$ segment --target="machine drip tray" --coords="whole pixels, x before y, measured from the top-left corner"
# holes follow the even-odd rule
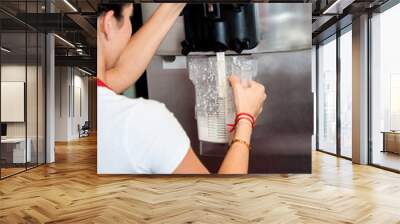
[[[228,144],[224,143],[213,143],[204,141],[200,141],[200,154],[201,156],[216,157],[224,157],[226,154],[228,150]]]

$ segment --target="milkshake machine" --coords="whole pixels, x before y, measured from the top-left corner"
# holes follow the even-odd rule
[[[165,103],[167,107],[177,118],[190,138],[192,147],[203,163],[212,173],[217,171],[226,153],[229,140],[229,129],[226,124],[232,123],[235,115],[231,89],[227,79],[230,74],[238,75],[243,82],[254,80],[266,86],[268,98],[252,135],[252,148],[249,164],[249,173],[311,173],[311,145],[313,129],[313,95],[311,89],[311,4],[303,3],[247,3],[235,4],[203,3],[201,4],[188,4],[162,43],[147,70],[147,82],[149,98]],[[142,8],[143,21],[149,18],[158,5],[157,3],[143,3]]]

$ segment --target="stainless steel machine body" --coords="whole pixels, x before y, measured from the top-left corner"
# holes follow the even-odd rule
[[[311,138],[313,131],[313,96],[311,90],[311,4],[295,3],[288,4],[280,3],[257,3],[261,35],[261,40],[256,48],[243,51],[242,54],[252,54],[258,61],[258,73],[255,79],[266,86],[268,97],[267,102],[257,122],[252,139],[253,150],[250,157],[249,173],[311,173]],[[182,56],[180,42],[185,39],[183,23],[183,18],[179,18],[154,57],[147,70],[148,91],[150,99],[154,99],[164,103],[175,115],[189,136],[193,148],[210,171],[216,172],[223,158],[224,152],[220,150],[225,147],[208,145],[207,149],[219,151],[216,153],[200,151],[195,115],[195,96],[194,87],[189,78],[186,62],[186,56]],[[142,10],[145,21],[158,5],[153,3],[142,4]],[[193,52],[189,55],[211,55],[216,53],[210,52]],[[173,55],[176,61],[169,61]],[[227,54],[237,54],[228,50]]]

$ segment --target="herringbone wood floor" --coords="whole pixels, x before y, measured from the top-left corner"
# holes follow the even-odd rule
[[[185,177],[113,176],[97,176],[96,171],[96,139],[92,137],[80,141],[57,145],[57,163],[40,167],[7,179],[0,181],[0,223],[184,223],[386,223],[400,223],[400,175],[375,168],[366,166],[353,165],[348,161],[317,152],[313,153],[313,175],[278,175],[227,177]]]

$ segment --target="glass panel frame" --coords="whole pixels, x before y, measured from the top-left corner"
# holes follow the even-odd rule
[[[36,167],[38,164],[38,137],[37,139],[38,131],[38,93],[38,64],[37,66],[38,58],[38,51],[37,47],[38,37],[37,32],[28,32],[27,35],[28,51],[27,72],[27,109],[27,141],[30,147],[30,157],[27,163],[28,168]]]
[[[317,59],[317,76],[318,81],[317,86],[317,92],[318,96],[317,99],[318,109],[317,113],[318,119],[317,149],[321,151],[327,152],[332,154],[336,154],[337,148],[337,122],[336,124],[337,116],[336,108],[337,96],[337,69],[336,60],[337,56],[336,35],[333,35],[318,46],[317,51],[318,56]]]
[[[8,90],[2,89],[2,98],[4,99],[13,95],[18,95],[16,103],[23,101],[23,118],[11,119],[1,118],[2,124],[7,126],[7,133],[3,139],[1,144],[2,158],[2,178],[8,177],[26,170],[30,155],[29,144],[27,140],[27,106],[26,104],[27,94],[27,40],[26,31],[24,32],[12,32],[2,33],[1,38],[1,44],[4,49],[5,45],[9,51],[2,51],[1,72],[1,88],[3,88],[7,85],[12,85],[11,89],[15,89],[15,92],[8,94]],[[4,103],[0,110],[5,113],[10,113],[6,107]],[[23,88],[18,88],[16,87],[23,83]]]
[[[398,85],[395,83],[400,73],[400,67],[397,55],[400,50],[400,45],[398,42],[400,35],[393,27],[397,27],[397,22],[400,18],[400,4],[397,4],[383,10],[376,14],[373,14],[369,21],[371,25],[369,35],[371,40],[370,45],[370,52],[371,64],[369,82],[370,87],[369,92],[370,96],[369,101],[369,122],[370,120],[369,131],[369,164],[396,172],[400,172],[400,151],[392,150],[400,147],[400,132],[391,133],[400,126],[397,121],[397,105],[393,99],[400,99],[400,87],[397,92]],[[398,147],[389,147],[394,143]]]
[[[6,47],[9,51],[1,50],[0,59],[0,82],[11,81],[24,81],[23,94],[24,113],[23,123],[19,122],[7,122],[7,137],[3,139],[0,145],[0,180],[5,178],[38,166],[46,162],[46,61],[46,35],[40,31],[10,17],[10,21],[14,21],[18,25],[11,29],[1,29],[2,23],[0,23],[0,46]],[[38,0],[36,1],[17,1],[20,15],[26,12],[31,13],[44,12],[45,0]],[[5,146],[5,144],[12,145],[6,142],[17,138],[25,140],[21,143],[15,144],[24,146],[22,154],[17,157],[15,151],[19,153],[20,149],[16,150],[14,146]],[[19,170],[5,170],[4,166],[14,165],[17,160],[23,163],[18,162]],[[5,155],[5,150],[10,151],[10,155]],[[3,157],[7,157],[7,163],[2,160]],[[1,2],[0,6],[6,4],[6,2]],[[7,48],[5,42],[11,47]],[[0,111],[3,109],[0,103]],[[4,14],[7,18],[10,16]]]
[[[339,65],[340,71],[340,89],[339,93],[340,95],[340,105],[339,109],[340,113],[340,151],[339,156],[345,157],[351,159],[352,157],[352,26],[350,25],[342,30],[339,38],[340,44],[339,56],[340,66]]]
[[[352,24],[349,24],[328,38],[322,41],[317,45],[316,60],[317,79],[316,80],[317,89],[316,116],[316,131],[317,135],[316,142],[317,150],[323,152],[345,159],[352,160],[352,107]],[[325,53],[325,59],[329,58],[328,66],[320,62],[324,60],[324,55],[320,55]],[[328,87],[324,81],[324,75],[331,79]],[[329,76],[326,75],[327,68],[330,71]],[[329,109],[329,113],[324,114],[323,111]],[[326,96],[327,88],[330,95]],[[328,53],[324,52],[328,46]],[[323,48],[321,51],[321,45]]]

